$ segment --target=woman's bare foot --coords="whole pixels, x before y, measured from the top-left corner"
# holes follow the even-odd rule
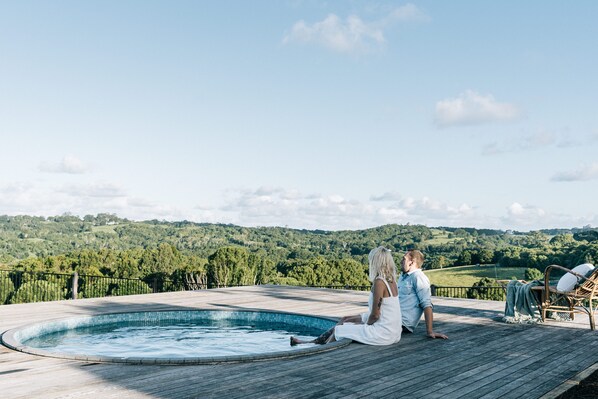
[[[292,336],[290,338],[290,344],[291,346],[295,346],[299,344],[302,344],[303,342],[297,338],[296,338]]]

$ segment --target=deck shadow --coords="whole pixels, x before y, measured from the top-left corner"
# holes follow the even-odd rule
[[[422,325],[412,334],[405,334],[398,344],[383,347],[369,346],[354,343],[338,350],[299,358],[246,363],[190,366],[165,366],[104,364],[18,358],[15,369],[28,367],[27,371],[11,374],[13,384],[22,384],[24,390],[31,389],[29,397],[53,397],[72,396],[96,398],[122,392],[123,396],[163,398],[217,397],[240,398],[285,397],[296,398],[370,397],[409,398],[459,397],[476,398],[538,398],[598,361],[598,333],[586,329],[552,325],[514,325],[496,321],[502,305],[464,300],[460,309],[458,300],[435,299],[436,329],[448,333],[450,340],[433,340],[426,337]],[[202,308],[222,308],[240,310],[276,310],[293,312],[292,303],[302,314],[338,314],[348,309],[357,311],[365,308],[366,293],[349,293],[342,291],[279,288],[274,292],[258,287],[224,293],[216,292],[198,296],[187,293],[179,295],[111,300],[68,307],[72,314],[92,314],[155,310],[194,310]],[[51,386],[51,390],[26,385],[33,380],[44,381]],[[38,369],[40,363],[50,370]],[[49,383],[48,372],[55,375]],[[354,306],[345,306],[350,301]]]
[[[539,397],[558,386],[564,380],[593,364],[597,357],[576,345],[575,340],[588,340],[598,346],[598,337],[584,330],[571,330],[561,327],[527,326],[523,327],[487,322],[456,333],[448,341],[427,339],[422,332],[405,335],[400,343],[386,347],[367,346],[355,343],[345,349],[304,358],[213,366],[185,366],[172,371],[174,367],[134,366],[130,369],[115,370],[106,365],[96,365],[85,369],[96,376],[121,385],[125,388],[158,398],[185,397],[229,397],[233,398],[286,397],[334,397],[338,396],[411,397]],[[441,324],[450,329],[459,325],[458,321],[446,321]],[[148,382],[157,378],[162,381],[159,388]],[[540,349],[538,340],[544,343]]]

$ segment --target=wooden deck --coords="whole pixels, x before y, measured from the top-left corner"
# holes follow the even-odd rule
[[[450,341],[432,340],[425,337],[423,325],[415,334],[404,334],[400,344],[384,347],[367,346],[355,343],[334,351],[297,358],[256,362],[190,366],[163,366],[89,363],[28,355],[0,346],[0,395],[3,399],[22,398],[214,398],[333,398],[356,397],[395,398],[529,398],[554,397],[598,367],[598,331],[590,331],[587,316],[579,316],[575,322],[563,323],[550,322],[543,325],[513,325],[500,322],[505,302],[434,298],[436,330],[449,334]],[[132,311],[214,309],[265,309],[335,317],[362,312],[367,305],[367,293],[296,287],[257,286],[224,289],[44,303],[0,306],[0,332],[33,322],[78,315]]]

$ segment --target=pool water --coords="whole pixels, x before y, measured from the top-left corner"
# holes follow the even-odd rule
[[[166,358],[207,357],[255,354],[295,349],[290,347],[289,339],[292,334],[303,339],[312,339],[320,334],[322,330],[287,323],[258,321],[248,324],[246,320],[225,319],[221,320],[208,320],[185,321],[159,320],[154,322],[140,321],[122,322],[83,327],[41,335],[24,341],[23,345],[55,352],[77,354],[84,352],[90,355],[125,357],[136,356]]]
[[[313,339],[336,324],[334,320],[321,317],[263,311],[239,311],[193,310],[189,311],[166,311],[125,313],[75,317],[28,325],[5,332],[2,336],[2,343],[11,349],[37,355],[88,361],[146,364],[197,364],[217,362],[244,361],[290,357],[332,350],[349,344],[351,340],[343,340],[325,345],[308,344],[290,347],[290,335],[305,340]]]

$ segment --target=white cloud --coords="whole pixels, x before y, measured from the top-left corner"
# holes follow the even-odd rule
[[[517,202],[514,202],[506,208],[506,216],[502,217],[503,223],[508,226],[513,226],[512,229],[519,230],[523,230],[531,228],[540,224],[546,216],[546,212],[542,209],[531,205],[523,205]]]
[[[315,23],[311,26],[302,20],[294,24],[289,35],[284,38],[283,43],[297,42],[302,43],[315,43],[335,51],[343,53],[359,52],[376,47],[385,41],[382,30],[365,23],[357,16],[350,16],[344,21],[334,14],[330,14],[323,21]]]
[[[189,209],[158,203],[150,199],[131,196],[127,194],[125,189],[113,183],[94,183],[80,187],[73,186],[57,189],[49,185],[25,183],[14,183],[0,187],[0,208],[3,214],[13,215],[22,214],[45,216],[60,215],[66,213],[82,216],[87,214],[110,213],[132,220],[146,220],[153,219],[174,221],[183,220],[213,223],[231,223],[244,226],[286,226],[297,228],[330,230],[361,229],[394,223],[401,224],[409,223],[436,226],[469,227],[526,230],[545,228],[583,226],[589,223],[598,224],[598,215],[593,214],[575,217],[568,215],[547,212],[538,207],[514,202],[497,215],[486,214],[478,207],[467,203],[451,204],[429,197],[414,198],[396,193],[373,196],[368,200],[358,200],[331,193],[326,195],[299,192],[278,187],[237,190],[228,190],[222,205],[217,206],[206,204]],[[382,202],[377,198],[386,198]]]
[[[362,53],[380,48],[385,42],[384,30],[395,22],[416,21],[425,21],[429,18],[412,3],[392,10],[389,14],[378,20],[370,22],[363,21],[359,16],[351,15],[344,20],[335,14],[330,14],[324,19],[311,25],[302,20],[295,23],[291,29],[291,32],[284,37],[283,43],[287,44],[295,42],[305,44],[316,44],[340,53]]]
[[[435,112],[435,123],[440,127],[444,127],[464,125],[476,125],[494,122],[502,122],[515,120],[520,116],[520,112],[518,108],[512,104],[497,102],[491,94],[483,95],[471,90],[467,90],[459,95],[459,97],[446,99],[437,102]]]
[[[454,222],[458,220],[466,224],[471,222],[476,213],[473,207],[465,203],[456,206],[452,206],[437,200],[432,199],[428,197],[423,197],[419,199],[408,197],[398,203],[398,208],[405,210],[410,217],[417,221],[416,223],[426,224],[430,225],[431,220],[435,221],[439,224]]]
[[[565,128],[562,132],[556,132],[543,130],[536,133],[506,140],[492,142],[484,146],[482,150],[482,154],[487,155],[494,155],[504,153],[520,152],[537,150],[541,149],[554,147],[561,148],[569,148],[593,145],[598,141],[593,135],[582,137],[577,137],[570,134]]]
[[[394,9],[390,14],[389,19],[393,20],[402,21],[419,21],[426,22],[430,20],[430,17],[416,6],[414,4],[408,3],[408,4]]]
[[[48,173],[82,174],[89,171],[89,167],[77,158],[71,155],[66,155],[61,161],[57,162],[53,162],[45,161],[40,163],[39,168],[40,171]]]
[[[524,231],[546,228],[582,226],[597,220],[598,215],[581,217],[548,212],[537,206],[515,202],[494,214],[490,211],[483,212],[479,207],[463,202],[459,204],[451,204],[429,197],[416,198],[407,196],[403,197],[397,193],[387,193],[372,196],[366,201],[351,199],[338,195],[299,194],[294,200],[283,200],[286,190],[276,190],[276,194],[263,196],[263,189],[229,191],[229,200],[224,207],[203,210],[202,221],[214,221],[249,226],[287,226],[295,228],[334,230],[361,229],[394,223],[401,224],[411,223],[432,226],[472,227]]]
[[[516,139],[501,141],[503,142],[494,142],[487,145],[481,150],[484,155],[494,155],[504,153],[528,151],[536,150],[553,146],[563,143],[563,141],[559,140],[555,134],[551,132],[543,131],[535,134],[527,135]]]
[[[528,206],[524,206],[517,202],[513,202],[508,208],[507,206],[508,215],[514,217],[523,217],[528,216],[531,214],[539,216],[544,216],[544,211],[538,208]]]
[[[117,184],[106,182],[101,182],[97,183],[73,185],[66,186],[58,190],[64,193],[76,197],[106,197],[104,198],[123,197],[127,195],[123,187]]]
[[[127,196],[126,190],[117,184],[103,182],[77,186],[56,187],[39,183],[21,183],[10,184],[0,187],[0,208],[3,214],[13,215],[22,214],[45,216],[52,216],[67,213],[82,216],[87,214],[110,213],[133,220],[157,219],[174,220],[182,220],[191,216],[189,212],[185,212],[177,208],[160,204],[147,200]]]
[[[375,196],[370,196],[370,201],[376,201],[374,202],[383,201],[398,201],[402,199],[402,197],[399,193],[395,192],[386,192],[382,194]]]
[[[598,219],[598,215],[573,216],[556,212],[549,212],[542,208],[529,204],[523,205],[518,202],[514,202],[506,208],[506,214],[500,218],[500,228],[524,231],[535,230],[547,228],[568,228],[586,225],[589,223],[595,224]]]
[[[372,196],[369,201],[360,201],[333,194],[327,195],[309,194],[305,195],[293,190],[294,195],[290,199],[286,190],[258,190],[247,190],[229,191],[229,201],[217,210],[226,222],[244,225],[287,225],[292,227],[312,229],[354,229],[370,227],[391,223],[409,223],[433,225],[470,225],[479,220],[475,210],[467,204],[453,206],[425,197],[421,199],[408,198],[402,199],[398,193],[386,193],[379,196]]]
[[[25,214],[43,216],[57,215],[65,213],[68,209],[61,210],[59,213],[55,211],[64,204],[64,196],[60,194],[51,192],[43,188],[27,182],[16,182],[0,187],[0,208],[3,214],[13,215],[20,214]]]
[[[592,133],[584,135],[579,135],[563,134],[556,145],[560,148],[565,148],[587,146],[592,146],[598,144],[598,133]]]
[[[582,166],[574,171],[570,171],[558,173],[551,178],[552,181],[585,181],[589,180],[598,179],[598,162],[594,162],[594,163]]]
[[[127,204],[132,207],[139,208],[152,208],[156,205],[155,204],[145,199],[139,198],[127,198]]]

